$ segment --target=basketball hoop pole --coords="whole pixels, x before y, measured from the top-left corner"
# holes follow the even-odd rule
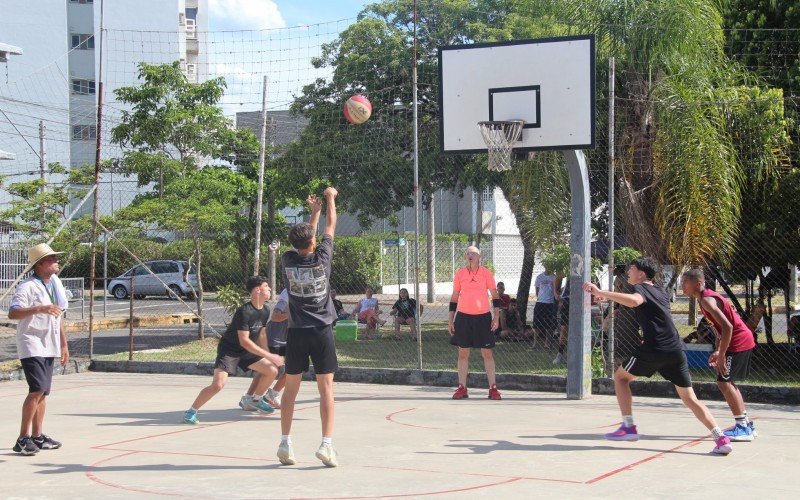
[[[583,399],[591,394],[592,375],[591,370],[591,342],[592,334],[590,321],[591,307],[591,296],[583,292],[582,285],[591,279],[590,233],[590,199],[587,163],[582,150],[564,150],[563,152],[570,181],[572,218],[571,222],[569,284],[571,299],[569,309],[568,363],[566,390],[568,399]]]
[[[419,168],[418,120],[417,42],[417,2],[414,0],[413,7],[413,62],[412,79],[413,87],[412,91],[413,123],[413,143],[414,151],[413,155],[415,220],[415,240],[414,265],[415,281],[414,281],[416,308],[417,334],[418,354],[418,369],[422,371],[422,320],[420,312],[420,279],[419,256],[420,226],[419,222],[420,216]]]

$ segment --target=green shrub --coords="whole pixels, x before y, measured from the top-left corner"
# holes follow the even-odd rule
[[[379,245],[374,241],[366,240],[360,237],[336,237],[335,242],[335,248],[331,274],[331,287],[337,289],[338,293],[343,294],[361,293],[367,285],[377,287],[380,281],[380,264]]]

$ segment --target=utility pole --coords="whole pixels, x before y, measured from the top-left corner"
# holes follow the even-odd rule
[[[40,190],[42,195],[41,211],[42,211],[41,228],[43,231],[46,221],[46,205],[44,199],[44,195],[46,191],[46,179],[45,175],[46,163],[45,138],[46,128],[43,121],[39,121],[39,138],[40,142],[39,163],[41,186]]]
[[[259,275],[260,259],[261,227],[263,208],[264,173],[265,167],[266,132],[267,122],[267,92],[268,78],[265,74],[263,81],[262,107],[261,116],[261,131],[259,155],[259,166],[258,185],[255,229],[254,270],[253,275]]]

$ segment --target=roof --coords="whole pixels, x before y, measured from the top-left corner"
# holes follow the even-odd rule
[[[267,111],[268,127],[267,142],[276,145],[283,145],[288,144],[297,139],[300,133],[308,125],[308,119],[302,116],[292,114],[289,110]],[[236,113],[236,128],[249,128],[259,139],[261,131],[261,111],[253,111],[251,112],[240,112]]]
[[[0,160],[12,160],[16,159],[16,158],[15,154],[8,152],[7,152],[0,150]]]
[[[0,62],[7,62],[7,55],[20,55],[23,53],[22,48],[8,44],[0,42]]]

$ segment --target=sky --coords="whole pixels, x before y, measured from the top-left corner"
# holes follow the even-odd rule
[[[209,27],[211,31],[262,29],[289,27],[307,25],[356,17],[364,6],[373,2],[365,0],[208,0],[209,6]]]

